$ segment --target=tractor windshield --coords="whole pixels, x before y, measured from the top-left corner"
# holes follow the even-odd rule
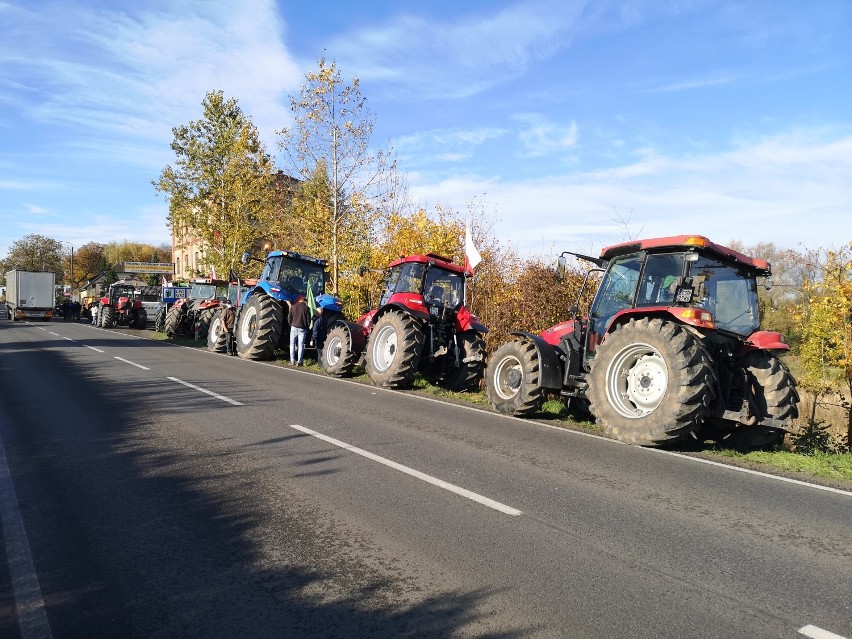
[[[380,299],[380,306],[386,304],[394,293],[408,292],[420,294],[422,290],[424,273],[426,265],[420,262],[407,262],[390,269]]]
[[[196,283],[192,285],[190,296],[193,299],[227,299],[227,289],[221,286],[217,286],[213,284],[206,284]]]
[[[322,264],[306,262],[282,255],[272,258],[268,264],[269,274],[268,280],[278,282],[283,290],[291,294],[304,295],[308,292],[306,287],[310,286],[315,297],[325,293],[325,273]]]
[[[621,310],[632,307],[640,277],[643,261],[641,255],[632,255],[619,258],[611,263],[602,281],[591,308],[590,316],[593,323],[593,333],[604,333],[609,320]]]
[[[748,336],[759,328],[759,317],[757,287],[756,279],[754,274],[734,265],[730,265],[710,256],[701,256],[697,261],[690,263],[689,272],[693,288],[692,304],[705,309],[713,315],[717,328],[742,336]]]
[[[462,274],[433,267],[427,271],[423,292],[426,303],[433,306],[442,306],[454,309],[459,307],[464,299],[464,279]]]
[[[136,295],[135,294],[136,292],[134,287],[130,286],[116,286],[112,289],[110,297],[111,301],[115,302],[121,297],[126,297],[130,299],[135,299]]]

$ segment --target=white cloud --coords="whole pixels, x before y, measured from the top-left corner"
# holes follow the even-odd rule
[[[647,237],[700,232],[723,244],[736,238],[749,244],[767,240],[788,247],[825,245],[826,236],[841,244],[852,240],[852,179],[852,135],[827,136],[824,132],[798,132],[768,138],[742,145],[732,151],[687,158],[668,157],[646,151],[638,162],[605,171],[582,172],[516,182],[485,179],[472,176],[433,183],[412,180],[413,197],[431,204],[439,202],[464,211],[466,203],[480,196],[499,211],[496,233],[511,238],[522,250],[534,252],[547,250],[555,240],[564,249],[586,249],[591,242],[601,246],[624,240],[623,218],[630,217],[630,225]]]

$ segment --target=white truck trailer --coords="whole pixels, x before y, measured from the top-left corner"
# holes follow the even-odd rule
[[[40,272],[17,270],[13,270],[6,273],[7,301],[8,317],[16,321],[25,319],[49,321],[53,315],[55,303],[55,272]]]

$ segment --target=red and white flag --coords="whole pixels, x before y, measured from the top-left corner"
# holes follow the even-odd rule
[[[472,274],[477,265],[482,261],[481,255],[473,242],[471,231],[470,219],[466,220],[465,249],[465,269]]]

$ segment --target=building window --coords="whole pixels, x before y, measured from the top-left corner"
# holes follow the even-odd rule
[[[175,270],[176,274],[179,275],[181,274],[181,262],[180,257],[176,257],[176,261]]]

